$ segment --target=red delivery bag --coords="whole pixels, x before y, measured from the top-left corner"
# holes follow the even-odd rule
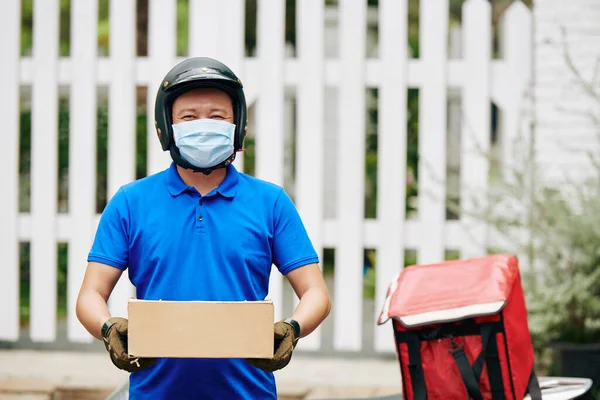
[[[392,318],[397,355],[401,372],[405,400],[444,400],[463,399],[522,400],[528,392],[532,400],[541,400],[541,392],[534,371],[534,353],[528,326],[526,305],[521,284],[517,257],[505,254],[465,260],[450,261],[437,264],[411,266],[403,269],[391,283],[378,322],[379,326]]]

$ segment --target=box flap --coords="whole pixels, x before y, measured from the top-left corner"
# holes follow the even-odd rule
[[[514,255],[504,254],[464,260],[447,261],[442,263],[411,266],[402,270],[390,284],[378,322],[383,325],[389,318],[394,318],[407,327],[412,327],[437,323],[449,322],[471,317],[495,314],[503,308],[519,273],[517,259]]]

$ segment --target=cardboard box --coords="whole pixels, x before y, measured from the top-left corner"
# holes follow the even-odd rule
[[[128,350],[130,354],[140,357],[221,358],[272,358],[274,349],[274,309],[272,301],[219,302],[201,301],[153,301],[130,299],[128,303]]]

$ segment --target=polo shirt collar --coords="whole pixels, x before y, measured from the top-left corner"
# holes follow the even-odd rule
[[[239,173],[235,167],[231,164],[227,166],[227,173],[225,179],[221,183],[216,189],[217,193],[224,197],[230,198],[234,197],[237,191],[239,180]]]
[[[227,168],[227,173],[225,178],[216,189],[217,193],[224,197],[233,198],[236,194],[239,181],[239,173],[233,165],[229,165]],[[178,196],[187,190],[188,187],[178,174],[176,165],[173,161],[165,177],[166,183],[168,190],[172,196]]]
[[[168,171],[165,176],[165,180],[167,187],[169,191],[172,196],[177,196],[184,192],[188,187],[179,175],[177,171],[176,164],[172,162]]]

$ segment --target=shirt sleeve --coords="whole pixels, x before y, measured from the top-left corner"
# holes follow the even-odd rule
[[[124,190],[121,188],[117,192],[110,200],[102,213],[93,244],[88,256],[88,262],[96,262],[112,266],[121,270],[125,270],[128,264],[129,244],[129,210]]]
[[[281,273],[285,275],[294,269],[305,265],[319,262],[318,256],[311,242],[307,232],[299,214],[291,199],[282,189],[274,205],[274,223],[273,246],[273,262]]]

